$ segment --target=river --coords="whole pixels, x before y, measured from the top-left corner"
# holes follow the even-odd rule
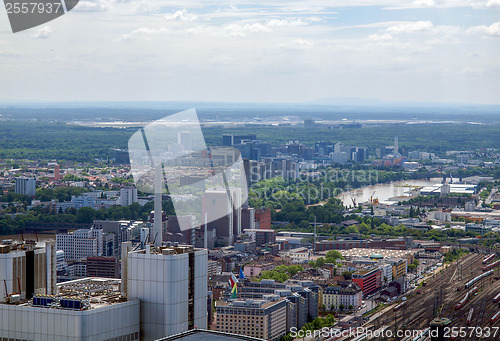
[[[389,201],[390,198],[409,195],[410,187],[400,187],[404,185],[415,186],[428,186],[441,183],[442,179],[440,178],[434,178],[430,180],[408,180],[396,181],[389,183],[377,184],[356,189],[340,194],[337,198],[341,199],[344,205],[347,206],[353,205],[352,198],[358,203],[369,202],[373,194],[373,199],[377,198],[380,203],[386,203],[384,204],[394,203],[394,201]]]
[[[36,234],[26,233],[26,234],[0,235],[0,241],[11,239],[11,240],[21,242],[23,237],[24,237],[25,240],[38,240],[38,242],[37,246],[41,247],[45,246],[45,241],[50,240],[54,240],[55,242],[56,237],[56,233],[44,233]]]

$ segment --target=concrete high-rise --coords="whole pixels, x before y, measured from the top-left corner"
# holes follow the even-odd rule
[[[231,202],[229,198],[233,198],[237,200],[242,196],[233,193],[237,190],[227,190],[221,189],[219,190],[207,190],[202,199],[202,217],[207,217],[208,224],[208,228],[216,230],[217,241],[219,245],[234,245],[235,237],[241,234],[241,202]]]
[[[121,206],[129,206],[138,201],[137,194],[137,189],[133,187],[126,187],[120,189],[120,195],[119,202]]]
[[[19,177],[15,179],[15,193],[21,194],[33,197],[35,196],[36,187],[35,189],[36,179],[34,178],[23,177]]]
[[[19,299],[30,299],[35,294],[51,294],[55,292],[56,284],[56,252],[54,242],[48,241],[43,248],[25,244],[21,245],[14,244],[4,245],[0,245],[0,279],[4,280],[3,285],[0,285],[0,303],[4,303],[10,301],[16,297]]]
[[[142,340],[154,340],[196,328],[207,328],[207,270],[208,254],[206,249],[194,249],[191,245],[155,247],[147,244],[146,249],[130,252],[131,243],[122,244],[122,295],[126,295],[127,299],[139,298],[140,302]]]

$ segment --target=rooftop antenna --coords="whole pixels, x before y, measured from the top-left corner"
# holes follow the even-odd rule
[[[209,213],[205,212],[205,216],[204,233],[204,248],[207,249],[208,249],[207,244],[208,244],[207,239],[208,238],[207,235],[207,223],[208,217],[207,219],[208,214]]]
[[[157,236],[158,236],[158,232],[156,232],[155,236],[152,243],[154,246]]]
[[[317,238],[316,233],[316,216],[314,216],[314,242],[313,249],[315,253],[316,251],[316,236]]]

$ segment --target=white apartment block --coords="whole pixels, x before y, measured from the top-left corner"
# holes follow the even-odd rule
[[[65,261],[77,260],[84,259],[88,257],[98,256],[102,255],[102,242],[103,238],[101,229],[81,229],[72,233],[64,234],[56,234],[56,249],[64,251],[64,257]]]

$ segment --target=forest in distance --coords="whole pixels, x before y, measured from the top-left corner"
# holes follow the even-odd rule
[[[489,148],[497,148],[500,144],[500,125],[454,124],[386,124],[382,126],[370,126],[358,128],[331,129],[324,127],[305,128],[301,126],[275,126],[253,125],[249,127],[202,126],[207,145],[222,145],[222,134],[247,134],[251,132],[256,134],[258,140],[277,146],[291,140],[297,140],[307,146],[313,146],[316,141],[339,142],[349,145],[368,147],[370,154],[374,153],[375,148],[382,148],[392,144],[395,136],[399,136],[399,144],[404,150],[433,152],[444,157],[446,151],[455,150],[473,150]],[[106,161],[114,158],[114,149],[126,149],[130,137],[138,128],[99,128],[61,123],[10,121],[0,121],[0,159],[63,160],[82,162]]]

